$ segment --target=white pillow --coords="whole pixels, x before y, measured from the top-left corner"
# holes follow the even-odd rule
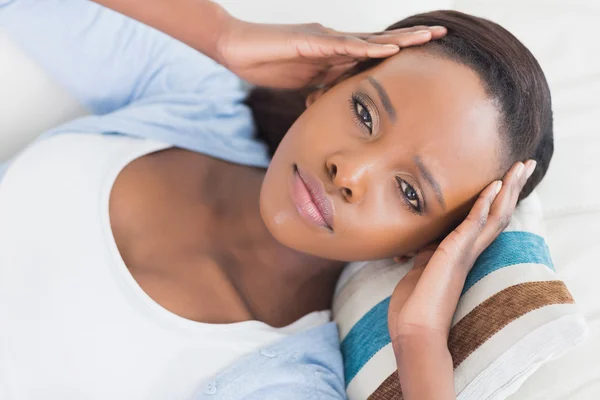
[[[85,114],[84,108],[21,50],[0,28],[0,164],[13,156],[20,150],[42,133],[63,123]]]
[[[455,388],[459,400],[502,400],[515,391],[540,365],[562,354],[587,337],[587,325],[563,281],[556,275],[543,235],[541,220],[541,206],[534,192],[519,205],[509,226],[479,258],[469,275],[455,315],[449,341],[449,348],[455,364]],[[402,398],[396,371],[396,364],[387,327],[387,312],[390,296],[398,281],[402,279],[412,266],[411,262],[399,266],[391,260],[350,264],[340,280],[334,300],[333,313],[340,330],[348,396],[350,400],[370,399],[377,400]]]

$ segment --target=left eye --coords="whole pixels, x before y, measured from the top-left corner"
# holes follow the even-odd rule
[[[355,100],[355,111],[357,116],[360,120],[369,130],[369,132],[372,132],[372,128],[373,124],[371,115],[367,108],[364,106],[359,102]]]
[[[421,207],[420,208],[420,203],[418,195],[415,189],[409,184],[403,180],[398,178],[399,185],[402,192],[406,199],[416,211],[420,211]]]

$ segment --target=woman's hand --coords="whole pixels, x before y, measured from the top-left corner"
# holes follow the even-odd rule
[[[521,191],[527,180],[535,168],[535,161],[530,160],[525,164],[518,162],[508,172],[502,181],[495,181],[483,190],[466,219],[437,246],[433,245],[422,250],[416,257],[414,266],[407,276],[408,280],[406,284],[400,282],[392,297],[388,314],[390,330],[394,336],[408,336],[425,332],[434,332],[447,339],[452,319],[467,276],[477,258],[497,237],[509,223]]]
[[[384,58],[394,55],[403,47],[419,45],[446,35],[446,28],[421,26],[377,33],[345,33],[328,29],[318,24],[286,25],[276,25],[245,22],[234,18],[220,4],[207,0],[93,0],[98,3],[124,14],[166,33],[212,58],[252,84],[281,88],[296,88],[330,83],[360,60],[371,58]]]
[[[455,399],[452,363],[447,343],[452,321],[467,275],[478,257],[508,225],[522,189],[535,167],[535,161],[530,160],[525,164],[518,162],[511,168],[502,181],[495,181],[483,190],[466,219],[438,245],[432,245],[420,251],[411,270],[398,284],[391,298],[388,314],[388,325],[398,365],[399,376],[405,399]]]
[[[419,26],[378,33],[345,33],[326,28],[319,24],[285,25],[275,25],[244,22],[231,17],[217,40],[216,60],[247,81],[257,85],[282,88],[298,88],[311,85],[320,85],[330,83],[359,61],[369,58],[383,58],[391,56],[399,52],[400,48],[423,44],[431,40],[443,37],[446,33],[446,29],[442,27]]]

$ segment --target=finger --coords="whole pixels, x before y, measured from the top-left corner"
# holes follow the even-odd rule
[[[332,55],[325,60],[321,59],[315,59],[307,60],[316,65],[321,65],[321,66],[325,63],[331,66],[345,65],[362,61],[369,59],[367,58],[362,58],[352,57],[345,55]]]
[[[347,36],[351,36],[359,38],[363,40],[367,40],[373,37],[390,34],[390,32],[399,33],[397,34],[403,33],[407,33],[422,30],[427,30],[430,26],[423,25],[414,26],[410,27],[397,29],[393,30],[389,30],[377,32],[344,32],[338,31],[330,32],[338,35]]]
[[[336,34],[334,30],[323,35],[317,40],[313,37],[305,39],[298,44],[298,51],[301,56],[312,58],[317,58],[339,56],[349,56],[357,59],[372,58],[386,58],[398,53],[401,47],[423,44],[433,39],[446,35],[446,28],[438,26],[414,26],[416,27],[405,28],[383,32],[379,34],[343,33]]]
[[[430,29],[432,32],[432,39],[439,39],[445,36],[446,36],[447,32],[447,28],[446,28],[442,26],[432,26],[434,27],[430,27]]]
[[[420,249],[414,260],[413,268],[425,267],[439,246],[439,242],[434,242]]]
[[[367,40],[371,43],[386,44],[394,44],[402,48],[411,46],[420,45],[429,42],[432,38],[432,34],[430,30],[419,30],[419,31],[397,34],[387,34],[370,38]]]
[[[469,253],[473,252],[473,245],[480,236],[486,227],[489,214],[492,205],[501,190],[503,183],[499,180],[491,183],[482,191],[466,218],[455,230],[448,238],[454,234],[454,248],[452,249],[457,255],[462,252]]]
[[[323,35],[319,37],[307,37],[297,44],[297,51],[300,56],[315,59],[345,56],[355,59],[374,58],[383,58],[391,56],[399,52],[399,47],[395,44],[382,44],[370,43],[353,36],[345,36]]]
[[[443,37],[447,34],[447,30],[445,27],[437,26],[432,27],[424,26],[418,26],[420,27],[415,27],[408,30],[401,29],[395,30],[386,31],[379,34],[364,39],[370,42],[381,43],[387,43],[380,39],[387,37],[393,37],[413,35],[425,31],[429,31],[431,34],[431,40],[439,39]]]
[[[508,171],[503,180],[503,187],[491,207],[487,220],[487,224],[484,230],[478,239],[477,247],[482,251],[493,242],[496,238],[509,224],[520,194],[525,184],[535,168],[536,164],[534,160],[530,160],[526,163],[518,162]]]
[[[426,27],[418,27],[421,29],[401,30],[394,30],[388,31],[376,36],[366,38],[369,42],[376,43],[389,43],[398,44],[402,47],[426,43],[427,41],[434,40],[441,38],[447,34],[447,28],[439,26],[431,27],[424,26]],[[418,37],[422,37],[424,36],[428,36],[428,40],[420,42],[415,39]],[[426,35],[425,32],[429,32],[429,35]],[[403,43],[408,40],[408,43]]]
[[[447,28],[440,26],[436,26],[418,25],[413,27],[402,28],[377,32],[358,32],[345,32],[333,31],[332,33],[339,35],[344,35],[357,37],[364,40],[369,40],[375,37],[384,35],[408,33],[417,31],[428,30],[432,30],[432,36],[436,38],[443,36],[447,33]]]
[[[423,27],[419,26],[419,29],[414,29],[417,30],[429,29],[432,33],[432,38],[434,39],[438,39],[446,35],[447,33],[447,28],[446,28],[442,26],[427,26]],[[390,32],[394,32],[397,30],[393,30],[391,31],[387,31],[389,35]]]

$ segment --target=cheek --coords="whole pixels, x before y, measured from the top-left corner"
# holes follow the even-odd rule
[[[386,213],[381,210],[357,210],[357,212],[347,213],[344,217],[344,224],[339,233],[340,245],[347,249],[353,249],[362,255],[358,258],[367,259],[374,259],[392,257],[413,251],[430,241],[430,228],[420,218],[409,215],[407,211],[391,212]]]
[[[356,128],[349,111],[339,104],[343,101],[334,96],[325,97],[318,101],[303,113],[288,131],[281,143],[277,151],[287,155],[292,154],[308,160],[334,152],[339,151],[348,141]]]
[[[400,204],[395,207],[385,207],[379,205],[368,208],[356,208],[345,215],[344,220],[343,232],[340,232],[341,246],[354,249],[362,254],[362,259],[372,259],[392,257],[409,253],[416,251],[435,240],[448,229],[452,222],[454,216],[448,215],[431,217],[415,215],[406,210]]]

